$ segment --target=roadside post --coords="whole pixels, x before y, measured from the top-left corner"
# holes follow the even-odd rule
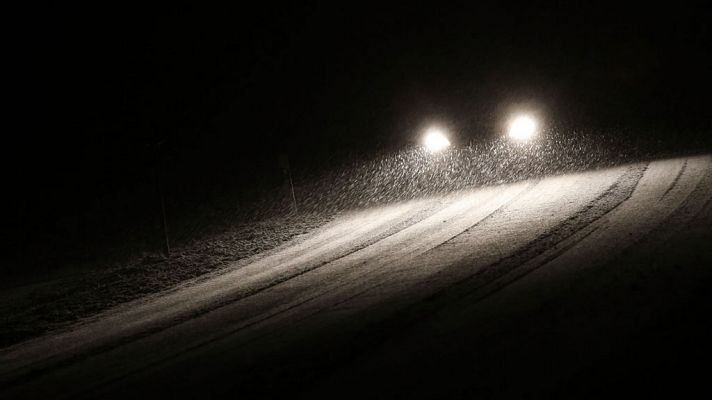
[[[279,157],[279,161],[285,183],[285,186],[288,186],[288,189],[291,194],[291,200],[292,209],[293,213],[297,213],[298,209],[294,189],[292,177],[288,155],[282,153]]]

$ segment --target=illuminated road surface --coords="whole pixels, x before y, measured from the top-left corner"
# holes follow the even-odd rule
[[[148,392],[167,397],[234,395],[266,397],[284,393],[307,397],[400,397],[478,394],[516,396],[556,392],[563,381],[576,391],[579,374],[596,370],[598,360],[636,337],[661,318],[688,288],[709,278],[710,253],[700,252],[712,224],[712,156],[699,156],[637,164],[478,189],[348,214],[304,238],[234,266],[227,272],[201,279],[167,293],[127,304],[63,333],[30,341],[0,352],[0,398],[135,397]]]

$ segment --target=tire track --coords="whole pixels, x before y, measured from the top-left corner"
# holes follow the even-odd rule
[[[525,261],[540,254],[540,249],[565,240],[614,209],[630,197],[645,171],[645,166],[631,167],[603,192],[579,211],[539,236],[514,254],[484,268],[500,267],[500,273],[497,277],[505,275]],[[378,353],[379,349],[387,346],[389,340],[394,339],[393,333],[410,329],[423,319],[425,313],[436,311],[432,306],[433,300],[442,295],[446,295],[441,304],[447,306],[452,299],[448,292],[460,287],[469,278],[453,283],[425,299],[393,314],[387,319],[360,327],[355,331],[356,337],[350,341],[350,345],[345,354],[331,355],[329,356],[353,360],[361,359],[366,354]],[[279,336],[280,332],[275,331],[262,335],[254,336],[240,343],[240,347],[251,345],[268,336]],[[299,316],[288,322],[297,323],[323,311],[325,307],[318,307],[308,314]],[[312,296],[280,313],[286,313],[309,302],[318,301],[320,296]],[[502,205],[468,229],[504,212]],[[253,325],[223,335],[221,340]],[[255,323],[262,323],[279,315],[270,315]],[[462,291],[462,296],[468,295],[470,291]],[[371,290],[374,286],[370,286],[363,291]],[[360,292],[356,292],[353,297],[359,296]],[[461,233],[453,236],[450,240],[460,235]],[[513,201],[506,201],[509,206]],[[424,311],[423,302],[427,306]],[[157,363],[153,368],[159,367]]]
[[[599,227],[594,227],[589,231],[560,247],[559,245],[614,210],[630,198],[647,169],[647,166],[633,167],[607,190],[587,205],[579,212],[566,219],[562,223],[541,235],[528,245],[517,252],[489,266],[479,270],[472,276],[453,285],[468,285],[470,291],[480,293],[474,294],[469,292],[468,297],[473,297],[474,301],[478,301],[494,293],[551,261],[596,231]],[[557,250],[550,254],[541,262],[531,266],[525,267],[525,262],[536,257],[545,251],[552,248]],[[508,275],[516,270],[516,274],[510,279],[502,280]]]
[[[508,207],[526,195],[538,184],[539,180],[531,182],[526,188],[513,197],[508,200],[484,218],[454,236],[448,240],[437,245],[427,251],[428,252],[437,250],[451,241],[459,237],[463,234],[470,231],[476,227],[485,223],[500,214]],[[329,309],[337,307],[350,301],[372,290],[387,285],[384,283],[376,283],[352,294],[332,304],[314,311],[297,320],[296,322],[307,319],[319,313]],[[349,285],[351,283],[347,282],[334,288],[329,292],[322,294],[324,296]],[[379,280],[380,275],[375,277],[371,277],[370,282]],[[315,297],[313,300],[319,299]]]
[[[114,377],[108,382],[103,383],[93,388],[89,396],[96,391],[100,391],[104,387],[120,381],[127,378],[155,368],[172,360],[177,359],[204,347],[220,341],[235,334],[260,325],[273,319],[287,314],[300,307],[318,300],[337,291],[345,286],[351,285],[352,280],[341,284],[333,285],[325,290],[315,293],[265,315],[260,315],[256,318],[227,331],[174,353],[169,356],[155,361],[120,376]],[[488,216],[530,191],[536,185],[537,181],[533,181],[517,191],[509,200],[497,206],[494,210],[487,214]],[[377,242],[382,242],[394,235],[414,225],[405,226],[394,226],[392,234],[374,241],[371,245]],[[262,335],[248,339],[240,344],[244,346],[270,335],[274,332],[267,332]],[[475,208],[483,207],[495,198],[500,192],[489,193],[484,202]],[[466,214],[472,207],[459,211]],[[345,259],[348,255],[332,261],[335,262]],[[352,266],[358,266],[366,261],[361,261]],[[309,314],[302,318],[307,318],[313,314]],[[363,245],[362,249],[368,247]]]
[[[655,242],[658,247],[662,245],[680,229],[685,229],[690,222],[695,219],[709,207],[712,200],[712,156],[705,157],[704,174],[697,183],[692,191],[687,195],[682,203],[655,228],[649,232],[644,238],[641,238],[642,241],[651,241],[647,238],[652,237],[657,238],[651,242]],[[678,186],[684,171],[691,169],[687,167],[689,163],[687,159],[681,170],[675,179],[673,184],[666,190],[665,195],[672,191],[677,184]]]
[[[549,249],[558,245],[614,210],[631,197],[647,168],[647,164],[640,166],[632,166],[615,182],[605,191],[575,214],[541,235],[519,250],[508,256],[440,289],[417,303],[408,306],[386,319],[364,327],[354,347],[353,355],[370,352],[375,348],[385,348],[391,340],[397,340],[392,333],[412,329],[423,321],[424,316],[431,315],[457,301],[465,297],[471,297],[473,302],[479,302],[557,257],[595,231],[596,227],[572,243],[559,249],[544,263],[538,263],[530,268],[521,271],[512,279],[500,280],[527,262]]]
[[[661,288],[683,287],[669,282],[670,278],[685,280],[674,256],[675,250],[661,247],[662,235],[652,230],[672,228],[670,235],[677,242],[691,237],[686,230],[696,228],[698,233],[709,235],[708,214],[701,214],[712,199],[712,158],[703,159],[689,158],[684,173],[678,174],[686,159],[667,159],[651,162],[627,198],[603,216],[526,263],[525,267],[534,267],[526,278],[519,279],[530,272],[517,268],[487,286],[476,289],[462,284],[452,302],[434,298],[431,305],[419,305],[420,316],[411,319],[401,313],[405,327],[373,325],[362,330],[363,338],[351,339],[350,344],[368,339],[374,348],[360,347],[348,356],[357,359],[334,374],[325,390],[319,389],[307,396],[316,398],[343,385],[353,385],[365,377],[377,379],[385,374],[425,362],[433,363],[434,367],[425,367],[426,373],[421,374],[413,367],[414,376],[394,378],[387,382],[395,388],[413,381],[427,379],[437,373],[437,365],[456,359],[469,367],[452,381],[459,384],[451,393],[474,388],[467,383],[468,376],[481,377],[476,386],[488,391],[511,379],[536,384],[556,375],[549,383],[557,384],[567,369],[576,369],[594,359],[600,342],[616,341],[624,335],[622,328],[637,325],[635,312],[657,310],[661,303],[641,301],[639,290],[657,278]],[[660,276],[651,268],[657,260],[654,255],[664,255],[672,253],[669,276]],[[641,238],[652,239],[647,248],[638,243]],[[391,330],[386,335],[373,335],[377,329]],[[657,300],[655,288],[647,292]],[[639,262],[638,270],[631,271],[631,265]],[[358,352],[367,350],[370,354],[359,357]],[[704,271],[704,265],[696,265],[697,270]],[[623,258],[623,251],[628,251],[629,258]],[[687,221],[697,226],[680,225]],[[661,195],[667,191],[667,196],[661,201]],[[552,349],[556,357],[548,357]],[[697,242],[698,248],[707,244]],[[665,226],[669,221],[676,225]]]
[[[414,214],[396,224],[391,225],[386,229],[385,233],[370,237],[362,243],[354,247],[347,253],[331,259],[326,260],[290,275],[278,277],[265,285],[244,293],[227,301],[211,304],[211,306],[199,309],[194,313],[171,319],[168,324],[145,329],[133,335],[124,336],[117,340],[49,365],[32,369],[27,373],[21,374],[17,377],[5,381],[9,387],[18,386],[31,381],[57,369],[65,368],[97,355],[111,351],[131,343],[154,335],[199,316],[219,309],[266,291],[288,281],[348,257],[376,243],[381,242],[429,217],[452,204],[454,200],[459,200],[459,195],[452,195],[442,199],[435,200],[429,203],[427,207],[418,209]],[[283,313],[279,312],[249,323],[242,328],[247,328]],[[302,304],[307,303],[317,296],[304,299],[288,309],[295,308]],[[486,201],[492,200],[496,193],[490,193]]]
[[[630,168],[602,193],[579,211],[537,237],[511,255],[487,266],[464,279],[458,280],[421,301],[374,325],[361,327],[360,331],[367,332],[364,340],[359,339],[354,353],[358,354],[362,350],[385,345],[395,332],[410,328],[423,318],[423,312],[431,313],[448,304],[465,296],[475,295],[475,301],[481,300],[548,262],[540,263],[530,269],[522,270],[521,266],[527,261],[539,256],[545,250],[555,248],[555,253],[550,254],[548,260],[555,258],[596,231],[596,227],[587,232],[582,232],[591,224],[609,213],[630,198],[645,172],[646,166],[635,166]],[[99,353],[106,352],[157,333],[211,311],[219,309],[250,297],[347,257],[416,224],[437,212],[440,203],[431,210],[420,210],[387,230],[385,236],[369,238],[355,247],[348,253],[288,276],[282,276],[255,290],[242,296],[209,308],[202,309],[186,318],[174,320],[169,327],[134,336],[120,344],[72,360],[64,364],[56,364],[44,372],[70,365]],[[287,314],[310,302],[317,301],[347,283],[326,292],[305,296],[286,308],[270,315],[259,315],[258,319],[253,320],[233,331],[174,355],[177,357],[226,337],[261,324],[280,315]],[[161,365],[171,359],[161,359],[129,374],[120,376],[107,382],[101,382],[94,390],[119,381],[126,377]],[[452,240],[471,228],[502,214],[503,205],[472,226],[450,238]],[[572,242],[562,246],[565,241],[580,233],[586,234]],[[441,248],[446,241],[427,251]],[[514,272],[517,278],[501,280],[505,277],[511,277]],[[252,340],[241,342],[240,346],[250,344]],[[665,193],[673,191],[674,183]],[[249,339],[259,340],[260,336]],[[682,176],[682,171],[676,181]],[[512,199],[506,205],[512,204]]]
[[[108,385],[148,370],[155,369],[172,360],[182,357],[199,349],[225,339],[242,331],[256,327],[273,319],[288,314],[298,308],[313,302],[318,304],[321,299],[330,294],[352,284],[351,280],[335,286],[329,290],[302,299],[298,302],[271,314],[262,316],[258,319],[229,331],[217,337],[195,345],[180,352],[146,366],[140,370],[132,371],[124,376],[119,378]],[[439,248],[442,244],[483,223],[504,212],[504,208],[510,205],[533,189],[537,182],[532,182],[522,191],[508,199],[481,219],[433,248]],[[290,324],[298,323],[324,311],[325,308],[331,308],[337,304],[332,303],[325,307],[321,306],[314,308],[307,313],[291,319]],[[614,192],[616,187],[632,172],[628,170],[622,176],[593,201],[604,201],[608,193]],[[268,336],[280,335],[274,331],[269,331],[260,335],[254,336],[241,342],[239,346],[244,347],[261,340]],[[348,301],[351,297],[356,297],[362,293],[370,290],[379,285],[378,283],[357,292],[344,301]],[[377,277],[369,280],[369,282],[378,281]],[[640,174],[642,175],[642,168]]]
[[[431,282],[440,287],[439,279],[431,280],[428,276],[434,275],[446,277],[444,284],[459,279],[451,274],[458,269],[449,267],[466,264],[463,260],[472,260],[480,269],[494,262],[481,263],[476,248],[491,248],[495,243],[491,238],[502,235],[497,229],[503,220],[508,220],[514,215],[513,221],[530,225],[530,221],[522,216],[534,212],[540,212],[548,217],[552,211],[561,211],[564,218],[580,211],[581,205],[574,207],[568,205],[574,202],[570,193],[580,190],[590,190],[585,205],[610,188],[628,168],[623,168],[612,173],[616,175],[602,184],[602,175],[597,173],[589,176],[573,175],[575,179],[553,178],[538,182],[535,189],[523,192],[480,221],[422,254],[420,259],[409,262],[398,261],[397,265],[384,269],[383,273],[369,274],[361,286],[373,285],[358,292],[346,293],[347,298],[330,307],[326,307],[322,311],[338,311],[339,306],[347,309],[374,306],[373,301],[381,296],[376,293],[381,293],[398,298],[398,287],[416,287],[427,283],[424,296],[433,292]],[[531,238],[504,251],[515,251],[548,230],[546,228],[538,229],[527,226],[522,237],[528,236],[527,230],[531,232]],[[554,227],[563,220],[553,217],[548,219],[554,223],[543,222],[544,226]],[[402,303],[417,303],[419,299],[410,298]],[[463,268],[461,272],[469,271],[473,268]],[[453,275],[463,275],[459,271]],[[560,202],[565,204],[551,206]],[[521,208],[522,204],[528,207]]]
[[[448,197],[447,201],[435,200],[428,203],[426,207],[419,209],[412,215],[396,224],[389,226],[383,233],[369,237],[364,241],[351,249],[346,253],[323,261],[290,275],[281,276],[269,282],[265,285],[245,292],[228,300],[214,303],[206,307],[198,308],[191,313],[187,313],[172,319],[163,324],[146,329],[132,335],[123,336],[119,339],[55,362],[51,361],[49,365],[35,368],[31,365],[25,366],[29,371],[7,379],[3,377],[2,382],[4,387],[0,388],[0,393],[32,381],[54,370],[65,368],[74,364],[102,353],[111,351],[133,342],[149,337],[204,314],[225,307],[266,291],[278,285],[334,262],[347,257],[361,250],[396,234],[402,230],[418,223],[446,207],[452,199]],[[336,233],[327,236],[332,238],[336,236],[346,236],[350,234],[348,230],[342,234]],[[323,244],[326,240],[321,238],[319,245]]]
[[[591,197],[597,196],[593,201],[575,205],[581,209],[565,219],[552,228],[537,236],[532,235],[527,238],[535,238],[520,249],[516,253],[492,263],[487,263],[487,269],[497,265],[501,273],[488,280],[486,275],[479,271],[464,279],[455,283],[460,285],[453,289],[452,285],[440,291],[457,291],[460,297],[455,299],[461,304],[469,302],[471,295],[475,303],[506,287],[510,284],[531,272],[557,258],[571,248],[584,241],[592,235],[598,236],[608,228],[607,222],[612,220],[615,215],[626,214],[621,210],[616,211],[618,207],[624,204],[623,209],[627,210],[633,207],[637,200],[626,203],[631,197],[637,199],[638,194],[632,195],[640,187],[645,187],[646,178],[649,182],[655,174],[647,174],[641,185],[641,179],[646,172],[646,167],[640,167],[638,179],[632,174],[634,170],[629,169],[612,184],[611,179],[606,182],[611,185],[600,185],[595,193],[591,193]],[[450,301],[436,298],[431,305],[423,306],[422,302],[417,304],[420,310],[427,311],[424,317],[421,312],[417,312],[415,324],[405,316],[403,320],[407,324],[397,323],[394,327],[378,322],[371,325],[364,324],[354,331],[359,336],[348,343],[364,343],[354,349],[343,347],[347,355],[337,354],[337,358],[347,357],[358,362],[360,352],[366,350],[370,353],[378,353],[378,348],[390,344],[394,344],[395,334],[399,331],[412,330],[414,324],[417,328],[418,319],[428,318],[427,312],[436,312],[441,309],[437,306],[451,306]],[[669,179],[658,185],[655,195],[650,195],[650,201],[667,196],[667,203],[671,203],[671,199],[678,199],[689,190],[689,184],[684,192],[676,186],[685,186],[686,171],[680,172],[680,164],[689,171],[694,171],[694,162],[688,165],[686,161],[677,164],[678,177],[674,179],[673,183],[669,184],[675,175],[676,170],[670,170]],[[253,347],[252,344],[264,336],[258,336],[249,341],[241,340],[236,345]],[[289,312],[316,298],[303,298],[301,303],[291,305]],[[261,373],[278,381],[272,370],[266,370]],[[522,263],[518,264],[511,259],[517,254],[522,255]],[[621,190],[625,191],[629,189],[628,196],[623,196]],[[255,321],[251,327],[263,322]],[[288,328],[292,327],[284,323],[282,326]],[[328,336],[328,331],[319,337]],[[603,193],[597,191],[606,188]],[[700,188],[698,183],[695,193]],[[660,195],[665,190],[665,196]],[[684,207],[679,206],[678,211]],[[230,345],[236,344],[229,341]]]
[[[688,164],[688,159],[685,159],[685,160],[681,168],[673,181],[659,199],[661,200],[665,198],[672,189],[675,188],[681,178],[685,172]]]
[[[481,225],[484,221],[489,220],[492,216],[501,212],[501,210],[507,207],[530,192],[536,185],[540,181],[536,180],[531,182],[522,190],[514,196],[499,206],[482,219],[477,221],[472,225],[446,241],[441,243],[426,251],[427,252],[440,248],[443,244],[457,237],[463,233],[477,226]],[[351,294],[344,298],[334,303],[330,303],[329,305],[315,309],[294,321],[296,323],[307,319],[328,309],[334,308],[355,298],[382,285],[380,282],[372,285],[368,285],[363,289]],[[352,284],[353,280],[337,285],[333,286],[327,290],[300,303],[300,305],[309,302],[321,299],[342,289],[346,288]],[[384,271],[380,274],[375,276],[369,276],[368,283],[380,281],[383,275],[387,275],[390,271]],[[404,257],[407,259],[417,256],[410,254]]]

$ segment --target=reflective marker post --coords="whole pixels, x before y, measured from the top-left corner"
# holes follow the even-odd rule
[[[279,157],[279,161],[282,172],[285,179],[285,184],[288,183],[291,195],[292,201],[292,210],[295,214],[298,211],[296,199],[294,190],[292,177],[290,167],[288,156],[285,154],[281,154]]]

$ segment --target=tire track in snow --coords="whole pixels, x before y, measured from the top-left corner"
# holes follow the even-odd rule
[[[587,205],[609,189],[629,169],[618,168],[599,172],[564,175],[545,179],[538,184],[534,190],[524,194],[473,226],[427,252],[414,262],[399,263],[376,279],[370,279],[376,283],[370,288],[350,297],[354,302],[342,301],[342,313],[347,314],[349,308],[352,312],[359,308],[378,307],[379,302],[395,300],[398,309],[416,303],[430,294],[463,278],[472,275],[472,271],[492,265],[513,252],[525,247],[533,240],[558,225],[572,215],[579,213],[583,205]],[[533,215],[540,220],[532,224]]]
[[[296,322],[306,319],[327,309],[335,307],[379,286],[378,281],[384,276],[392,272],[388,269],[379,270],[378,266],[385,266],[392,263],[397,262],[402,264],[438,247],[467,230],[478,225],[528,193],[535,187],[538,181],[531,181],[524,188],[519,190],[514,196],[510,197],[502,203],[497,203],[496,207],[487,212],[484,217],[478,218],[467,227],[458,229],[458,233],[449,235],[449,239],[431,239],[436,235],[431,232],[429,236],[422,236],[418,238],[418,244],[409,246],[409,250],[396,252],[385,260],[369,260],[376,263],[377,267],[373,268],[377,273],[368,275],[368,277],[358,276],[352,276],[349,280],[331,285],[328,289],[322,290],[319,294],[300,301],[298,305],[306,304],[313,301],[320,300],[341,290],[349,288],[354,282],[366,280],[362,289],[326,306],[321,306],[302,316],[295,321]],[[289,306],[285,311],[290,311],[296,307]],[[379,254],[388,251],[382,249]],[[361,265],[369,261],[361,261]],[[430,241],[429,245],[422,244]]]
[[[651,162],[630,197],[610,212],[556,247],[529,261],[523,271],[515,270],[497,283],[507,283],[497,293],[478,300],[482,292],[475,291],[456,300],[462,306],[439,310],[433,321],[451,321],[450,326],[440,332],[443,338],[454,338],[466,331],[475,332],[477,342],[487,342],[518,326],[519,321],[530,319],[534,325],[529,332],[535,332],[543,327],[551,330],[552,336],[562,333],[551,326],[559,318],[569,318],[582,310],[580,302],[569,305],[568,300],[580,295],[586,305],[593,299],[605,309],[613,306],[616,302],[607,303],[607,296],[596,298],[595,294],[614,294],[615,290],[597,287],[588,278],[609,274],[612,286],[627,287],[634,273],[626,263],[623,254],[655,254],[646,246],[660,246],[665,237],[656,233],[655,229],[666,229],[665,223],[689,200],[695,205],[688,203],[691,216],[710,195],[707,177],[711,166],[709,158],[688,158],[685,173],[677,174],[687,160],[671,159]],[[598,330],[589,341],[585,338],[589,328],[576,322],[571,322],[566,334],[582,339],[575,342],[562,342],[549,360],[546,372],[538,369],[542,354],[537,349],[540,342],[545,348],[547,339],[531,338],[514,350],[511,343],[499,342],[499,347],[484,347],[490,361],[497,358],[500,353],[511,351],[522,355],[521,362],[507,368],[507,373],[528,381],[527,387],[533,387],[553,374],[564,378],[571,370],[578,370],[597,357],[597,344],[635,333],[627,330],[630,311],[639,308],[626,303],[626,297],[618,297],[619,311],[607,321],[608,329],[598,324]],[[453,345],[442,353],[457,352],[457,345]],[[662,202],[661,195],[674,183],[673,187]],[[681,225],[672,229],[685,229]],[[564,354],[577,354],[571,358]],[[647,271],[647,267],[641,265],[642,270]],[[608,328],[617,327],[614,332]],[[577,321],[587,321],[585,317]]]
[[[395,340],[391,333],[410,329],[423,320],[424,315],[433,313],[464,297],[472,297],[474,302],[478,302],[514,281],[498,282],[496,281],[521,266],[528,260],[533,259],[550,247],[562,242],[604,216],[629,199],[646,170],[647,165],[642,166],[632,166],[606,190],[576,213],[542,234],[519,250],[508,256],[442,288],[418,302],[405,307],[388,318],[363,328],[364,333],[354,353],[358,354],[360,350],[376,347],[384,348],[390,340]],[[532,271],[521,271],[527,273]]]
[[[480,291],[479,295],[473,296],[476,302],[500,290],[511,283],[556,258],[591,234],[596,228],[577,238],[548,256],[544,261],[533,266],[525,267],[524,263],[565,241],[614,210],[630,198],[647,169],[646,165],[631,168],[616,181],[610,188],[584,207],[577,213],[571,216],[558,225],[538,237],[526,246],[515,253],[489,266],[479,270],[472,276],[463,281],[457,282],[453,285],[467,285],[474,291]],[[504,281],[500,279],[516,270],[516,278]]]
[[[676,187],[681,177],[682,177],[686,170],[688,164],[688,160],[686,158],[681,168],[673,181],[662,195],[659,200],[665,199],[664,198],[672,189]]]
[[[346,267],[352,272],[360,266],[369,263],[384,263],[384,261],[375,260],[372,255],[380,255],[397,245],[412,242],[392,253],[390,259],[401,259],[405,257],[415,257],[420,253],[427,251],[428,247],[423,247],[423,243],[432,243],[434,238],[441,237],[436,245],[456,235],[462,230],[467,229],[529,191],[535,186],[537,182],[530,182],[524,185],[511,185],[494,189],[478,191],[468,197],[458,193],[452,195],[456,201],[425,219],[431,223],[419,221],[426,225],[413,224],[377,241],[370,246],[381,247],[376,249],[361,248],[371,253],[360,256],[357,251],[328,264],[336,270]],[[352,283],[353,278],[345,282],[337,283],[315,291],[306,290],[307,294],[272,311],[243,322],[238,326],[220,334],[194,344],[178,352],[172,353],[168,357],[162,358],[103,383],[96,390],[148,370],[155,369],[161,365],[248,329],[259,326],[267,322],[288,314],[294,310],[314,302]],[[455,233],[450,234],[445,232],[450,225],[437,224],[445,217],[457,221],[465,215],[470,217],[461,219],[466,224]],[[258,335],[240,344],[244,346],[263,337]],[[482,196],[481,203],[471,201]],[[263,335],[269,335],[273,333],[268,330]],[[481,213],[473,213],[478,209]],[[399,235],[405,238],[395,237]],[[341,263],[345,265],[334,265]]]
[[[526,188],[507,200],[482,219],[478,220],[466,229],[462,230],[447,240],[441,242],[431,248],[427,248],[415,255],[411,255],[397,261],[402,263],[419,255],[438,249],[447,243],[465,233],[489,220],[494,216],[500,214],[503,210],[523,197],[530,192],[540,182],[538,180],[530,182]],[[317,314],[326,310],[338,307],[364,294],[384,285],[378,282],[382,276],[393,272],[389,270],[375,276],[369,276],[368,283],[373,283],[370,285],[366,283],[365,288],[354,293],[350,294],[334,303],[328,305],[328,306],[317,309],[299,319],[299,321],[307,319]],[[331,293],[335,291],[349,286],[350,282],[347,282],[336,287],[324,295]],[[314,297],[312,300],[318,299],[320,297]]]
[[[479,286],[484,286],[518,268],[527,260],[534,258],[544,251],[564,241],[614,209],[620,204],[629,198],[645,170],[645,166],[628,168],[624,173],[599,195],[571,215],[525,244],[517,250],[505,257],[481,267],[473,274],[469,275],[442,288],[443,291],[447,291],[467,280],[478,279],[483,281]],[[479,226],[501,217],[508,212],[506,207],[502,207],[469,229],[460,233],[449,241],[442,243],[429,251],[435,251]]]
[[[367,283],[377,283],[373,285],[362,285],[366,287],[355,293],[351,293],[346,299],[338,298],[336,303],[328,303],[324,306],[323,297],[344,288],[348,290],[355,278],[342,283],[332,284],[331,288],[321,293],[311,293],[295,302],[287,305],[274,313],[261,316],[257,319],[227,332],[211,340],[196,345],[179,354],[175,354],[170,357],[147,366],[146,370],[155,369],[161,365],[176,358],[184,356],[199,349],[225,339],[231,336],[251,328],[258,328],[262,333],[242,341],[239,346],[244,347],[267,337],[279,335],[278,331],[266,329],[261,325],[265,323],[287,325],[293,326],[322,312],[326,309],[336,306],[378,286],[378,276],[389,274],[390,270],[385,269],[381,271],[377,268],[371,268],[378,273],[374,276],[357,276],[361,282],[365,278]],[[503,209],[520,199],[534,188],[538,182],[530,182],[525,189],[499,203],[497,207],[492,209],[488,213],[457,232],[449,235],[447,239],[441,240],[433,244],[428,237],[421,238],[430,245],[414,254],[405,253],[415,258],[422,253],[439,247],[443,244],[487,220],[491,219],[495,215],[500,215]],[[400,266],[409,258],[401,253],[396,253],[388,262],[373,260],[378,264],[387,264],[396,260]],[[613,184],[604,190],[604,195],[622,179],[618,178]],[[288,315],[297,309],[307,306],[296,315]],[[387,251],[384,247],[378,254]],[[433,232],[427,232],[432,236]],[[290,319],[286,322],[284,318]]]
[[[587,203],[581,211],[571,216],[555,227],[538,236],[526,246],[513,254],[489,265],[486,269],[494,267],[500,272],[487,274],[482,270],[459,282],[461,286],[449,287],[437,292],[450,291],[458,292],[459,295],[468,296],[472,295],[478,301],[507,286],[523,276],[548,263],[549,261],[522,269],[522,264],[542,255],[548,260],[552,260],[591,236],[599,233],[598,226],[591,226],[627,201],[639,184],[645,169],[641,169],[636,181],[634,174],[636,167],[632,167],[612,185],[592,202]],[[453,299],[448,292],[446,299],[436,297],[428,300],[433,304],[418,303],[414,305],[427,312],[436,309],[438,305],[447,304],[446,300]],[[678,185],[685,175],[686,171],[680,171],[677,177],[660,198],[677,196]],[[300,302],[291,304],[289,309],[284,309],[285,314],[318,298],[318,293],[313,297],[302,297]],[[378,346],[387,338],[379,337],[374,338],[372,334],[367,334],[365,338]],[[632,181],[635,181],[627,198],[621,199],[619,195],[627,189]],[[409,321],[407,315],[400,320],[406,322],[405,328],[400,321],[398,329],[391,329],[389,333],[406,328]],[[251,325],[242,327],[244,329],[259,325],[264,320],[254,320]],[[365,330],[378,331],[378,326],[391,327],[391,325],[379,325],[375,328],[366,325]],[[693,168],[693,164],[686,161],[684,168],[689,170]],[[473,293],[467,293],[474,285],[476,288]],[[520,264],[517,263],[516,255],[520,256]],[[422,319],[422,310],[416,317]],[[540,254],[550,249],[552,253]],[[618,204],[614,204],[617,200],[621,200]],[[289,278],[281,283],[289,282]],[[300,276],[308,275],[306,272]],[[366,245],[361,250],[370,246]]]
[[[237,346],[242,347],[255,343],[266,337],[279,336],[279,330],[264,329],[263,323],[277,324],[281,326],[287,325],[291,326],[322,312],[327,308],[334,306],[334,303],[327,304],[327,307],[320,303],[322,296],[350,285],[351,281],[336,286],[331,290],[327,291],[322,294],[317,293],[307,297],[301,298],[299,302],[293,303],[274,314],[262,316],[261,318],[217,337],[209,342],[200,344],[191,349],[187,349],[184,353],[156,363],[147,368],[160,371],[160,365],[164,364],[172,359],[185,356],[189,353],[204,347],[218,342],[247,329],[259,327],[259,333],[240,342]],[[644,172],[645,167],[634,168],[628,169],[597,197],[590,203],[583,207],[583,209],[565,220],[554,228],[541,235],[534,240],[545,241],[541,238],[555,238],[554,231],[563,227],[570,227],[576,221],[580,224],[586,225],[591,222],[582,216],[582,214],[593,215],[598,218],[613,207],[615,207],[616,203],[610,208],[602,206],[607,202],[611,200],[614,195],[618,193],[619,186],[628,186],[629,192],[627,193],[628,197]],[[393,322],[393,326],[387,326],[388,321],[394,321],[390,318],[365,327],[370,332],[359,338],[358,348],[352,352],[358,354],[362,350],[372,349],[372,345],[379,346],[380,340],[376,340],[374,344],[373,332],[377,336],[384,334],[388,335],[387,332],[404,328],[408,328],[400,320]],[[502,204],[486,216],[470,226],[453,235],[448,239],[426,249],[428,251],[441,246],[444,243],[485,220],[492,218],[492,216],[501,214],[503,209],[504,204]],[[365,285],[366,287],[362,291],[358,291],[343,301],[347,301],[365,291],[371,290],[374,286]],[[302,310],[297,314],[290,316],[293,311],[303,306],[307,306],[307,314]],[[605,210],[599,214],[594,214],[601,206]],[[422,313],[417,312],[415,318],[422,318]],[[514,199],[510,198],[506,205],[512,204]],[[283,320],[273,320],[283,315]],[[567,237],[575,233],[575,232],[568,232]],[[521,193],[515,197],[519,198],[525,193]],[[372,282],[378,279],[368,279],[368,282]],[[310,302],[317,305],[310,307]],[[524,251],[532,246],[531,243]],[[548,241],[541,245],[548,245]],[[233,349],[236,344],[232,343]],[[519,254],[524,252],[520,250]],[[374,278],[370,276],[365,278]],[[621,202],[625,199],[620,199]]]
[[[313,255],[325,252],[336,243],[347,242],[355,245],[346,252],[308,266],[291,274],[279,276],[265,284],[236,295],[225,301],[213,302],[207,305],[168,319],[164,322],[141,329],[134,333],[125,334],[88,348],[62,359],[63,343],[74,342],[81,346],[81,339],[73,338],[60,338],[57,344],[48,343],[36,350],[30,347],[29,355],[23,351],[26,346],[41,341],[42,338],[5,349],[0,354],[6,368],[0,367],[0,380],[3,384],[3,390],[28,382],[53,370],[63,368],[98,354],[113,350],[127,344],[153,335],[201,315],[235,303],[262,292],[289,280],[348,256],[423,220],[447,205],[452,199],[426,201],[423,207],[422,202],[395,208],[390,217],[378,215],[385,213],[361,212],[347,217],[339,224],[318,235],[296,245],[297,249],[290,247],[234,271],[233,274],[240,274],[246,268],[269,264],[294,263],[297,258],[306,256],[298,249],[306,247],[308,259],[317,258]],[[96,335],[101,335],[101,329],[90,328],[88,333],[94,341]],[[407,217],[391,224],[394,219],[398,220],[402,214]],[[228,280],[227,286],[234,286],[234,280]],[[207,285],[211,281],[203,281],[197,285]],[[21,365],[12,365],[13,360],[19,361]],[[394,206],[385,206],[386,210],[394,209]],[[385,225],[385,229],[379,232],[378,228]],[[225,281],[225,276],[219,276],[218,279]],[[126,325],[141,324],[135,321]],[[158,314],[161,310],[152,312]]]

